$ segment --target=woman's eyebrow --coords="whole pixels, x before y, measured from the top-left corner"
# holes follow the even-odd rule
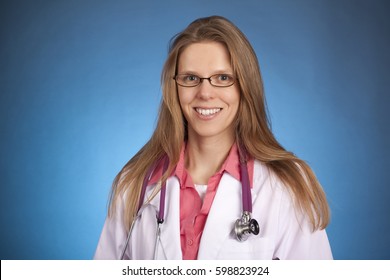
[[[233,74],[233,73],[232,69],[222,68],[219,70],[215,70],[211,72],[210,76],[212,76],[218,74]],[[189,74],[196,75],[200,77],[202,76],[198,71],[188,70],[184,70],[182,71],[178,71],[178,74]]]

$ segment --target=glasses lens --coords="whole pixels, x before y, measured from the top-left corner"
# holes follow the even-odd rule
[[[178,84],[185,87],[192,87],[196,86],[200,83],[200,79],[198,76],[194,75],[184,74],[180,74],[182,75],[176,75],[176,77],[175,79]]]
[[[234,84],[235,80],[234,76],[229,74],[216,74],[208,78],[200,78],[199,76],[191,74],[178,74],[180,75],[176,75],[174,79],[175,79],[178,85],[185,87],[194,87],[198,85],[204,80],[209,80],[209,81],[212,86],[219,87],[228,87]]]
[[[234,84],[235,80],[233,76],[229,74],[217,74],[212,76],[211,75],[210,79],[211,84],[218,87],[226,87],[230,86]]]

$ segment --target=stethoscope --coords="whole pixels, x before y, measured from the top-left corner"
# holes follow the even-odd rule
[[[252,208],[252,202],[249,177],[246,161],[240,157],[241,184],[242,186],[242,198],[243,212],[241,218],[236,220],[234,227],[235,238],[240,242],[246,241],[251,234],[258,235],[260,231],[259,223],[256,220],[251,218]],[[150,205],[149,203],[143,204],[147,186],[158,163],[155,163],[148,171],[143,181],[140,198],[138,206],[137,216],[133,220],[130,227],[123,250],[122,250],[120,258],[122,260],[126,251],[136,221],[140,216],[141,210]],[[161,186],[160,195],[160,203],[159,210],[156,217],[157,221],[157,226],[154,253],[154,259],[157,259],[158,253],[158,245],[160,241],[161,227],[164,222],[166,187],[166,181],[164,181]],[[165,156],[162,170],[163,175],[167,170],[169,165],[169,161],[167,156]]]

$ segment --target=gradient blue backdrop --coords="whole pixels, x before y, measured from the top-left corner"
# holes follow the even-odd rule
[[[128,160],[149,138],[154,127],[160,98],[160,72],[166,56],[168,40],[196,18],[216,14],[228,17],[248,36],[258,55],[262,70],[273,129],[277,137],[284,146],[309,162],[324,186],[332,211],[332,219],[328,232],[335,259],[390,259],[390,214],[389,163],[389,73],[390,11],[388,1],[314,1],[310,0],[288,1],[179,1],[97,1],[9,0],[0,2],[0,194],[0,259],[88,259],[92,257],[105,219],[109,189],[114,176]]]

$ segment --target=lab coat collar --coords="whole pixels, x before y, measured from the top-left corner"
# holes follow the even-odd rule
[[[218,255],[224,243],[227,238],[235,238],[234,229],[234,225],[237,219],[241,218],[242,206],[242,191],[241,182],[226,172],[221,179],[219,187],[215,197],[206,222],[200,243],[198,254],[198,259],[218,259]],[[252,191],[252,202],[255,197]],[[232,229],[228,232],[226,228]]]
[[[182,255],[180,239],[180,202],[180,186],[177,177],[173,176],[168,179],[166,185],[165,219],[163,225],[161,229],[161,243],[163,250],[163,252],[159,251],[158,259],[178,260],[182,260]],[[165,256],[161,254],[164,253]]]
[[[222,177],[205,225],[200,244],[198,254],[198,259],[218,259],[218,255],[224,243],[227,238],[234,238],[234,225],[236,220],[241,218],[242,210],[242,191],[241,182],[236,179],[228,173],[224,173]],[[177,177],[173,176],[167,180],[166,191],[166,201],[165,220],[161,230],[161,244],[163,250],[159,250],[158,259],[166,259],[175,260],[182,259],[182,255],[180,239],[180,185]],[[252,190],[252,202],[257,197]],[[226,232],[226,227],[232,230]],[[154,199],[154,201],[159,201],[159,199]]]

